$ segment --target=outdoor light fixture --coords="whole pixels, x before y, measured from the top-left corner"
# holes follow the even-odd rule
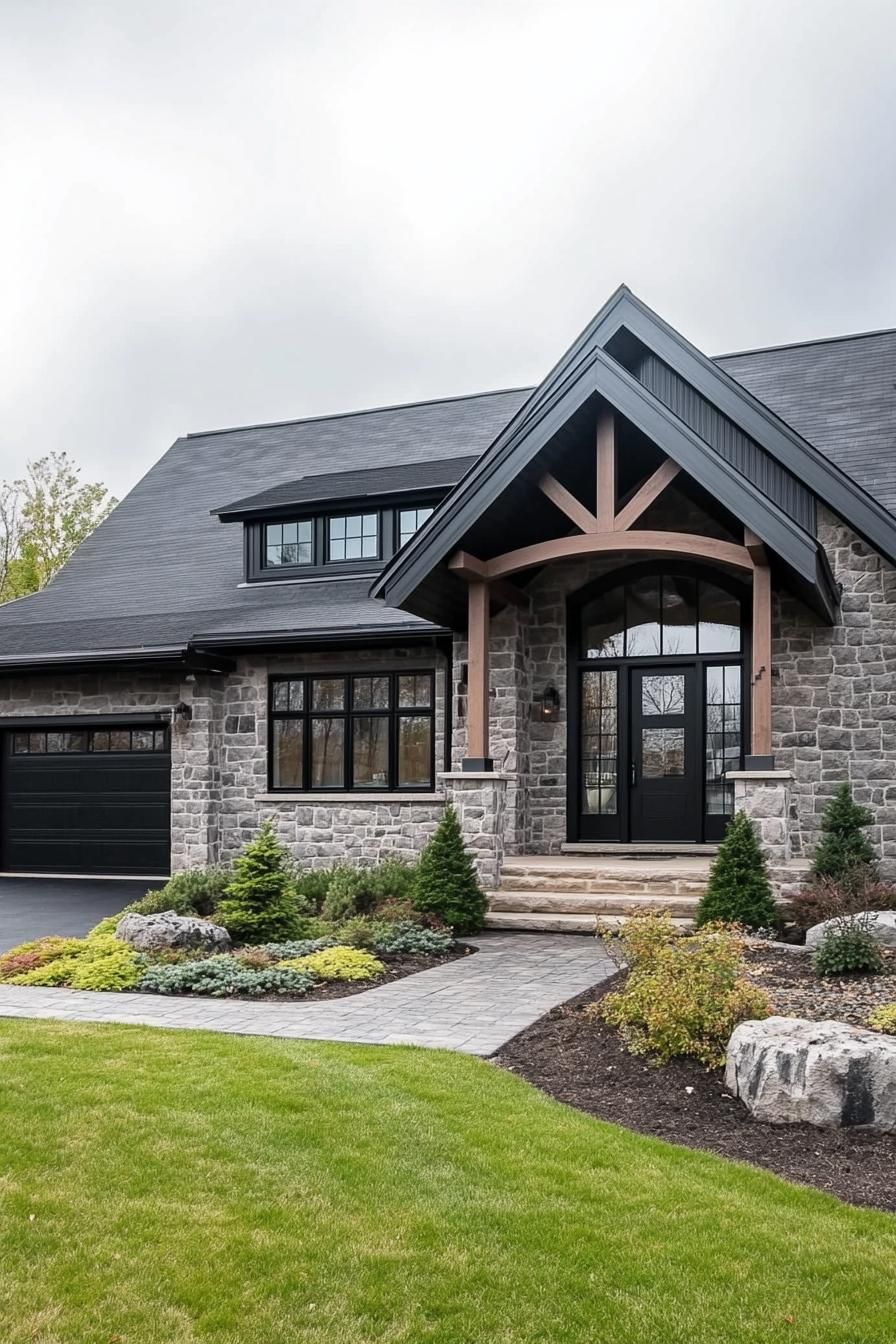
[[[174,726],[179,729],[183,729],[192,719],[193,712],[191,704],[181,701],[172,709],[172,718]]]
[[[555,722],[559,720],[560,702],[559,692],[554,685],[548,684],[543,691],[540,701],[536,702],[537,718],[543,722]]]

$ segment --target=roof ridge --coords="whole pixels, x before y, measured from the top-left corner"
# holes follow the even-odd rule
[[[843,334],[843,335],[812,338],[800,341],[786,342],[779,344],[735,350],[712,356],[713,361],[748,355],[800,348],[815,345],[839,343],[896,334],[896,327],[890,327]]]
[[[184,437],[188,439],[235,433],[257,429],[269,429],[294,425],[342,419],[406,409],[478,399],[520,392],[531,392],[534,388],[525,386],[494,389],[474,394],[463,394],[363,408],[354,410],[268,422],[260,422],[203,431],[190,431]]]

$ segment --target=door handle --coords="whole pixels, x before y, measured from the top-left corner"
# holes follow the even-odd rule
[[[630,784],[633,788],[637,785],[638,779],[638,772],[636,760],[632,760],[630,768]]]

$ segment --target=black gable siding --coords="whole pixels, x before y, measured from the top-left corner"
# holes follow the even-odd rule
[[[816,529],[816,504],[814,495],[788,470],[775,460],[664,362],[643,348],[632,371],[635,377],[680,419],[804,529],[814,535]]]

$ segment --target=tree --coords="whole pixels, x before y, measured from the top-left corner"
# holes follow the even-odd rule
[[[24,477],[0,485],[0,602],[35,592],[44,587],[70,558],[76,549],[110,512],[117,502],[102,483],[81,483],[79,469],[66,452],[50,454],[27,464]]]
[[[875,853],[864,831],[874,820],[870,811],[853,800],[849,784],[844,782],[838,788],[825,810],[821,824],[822,837],[815,852],[812,873],[813,879],[828,878],[838,882],[864,884],[877,878],[877,862]]]
[[[773,927],[779,921],[766,868],[765,859],[751,820],[744,812],[737,812],[730,823],[711,869],[708,886],[699,904],[696,921],[698,926],[717,921],[740,924],[750,928]]]
[[[297,890],[293,867],[288,851],[276,838],[272,822],[266,821],[255,839],[248,844],[234,862],[234,875],[217,907],[214,919],[228,930],[235,942],[252,944],[286,941],[296,936],[300,914],[307,913],[307,906]]]
[[[438,916],[456,932],[473,933],[482,927],[487,906],[487,901],[478,881],[472,859],[464,847],[458,816],[453,806],[448,805],[435,832],[422,851],[416,874],[413,901],[417,910]]]

